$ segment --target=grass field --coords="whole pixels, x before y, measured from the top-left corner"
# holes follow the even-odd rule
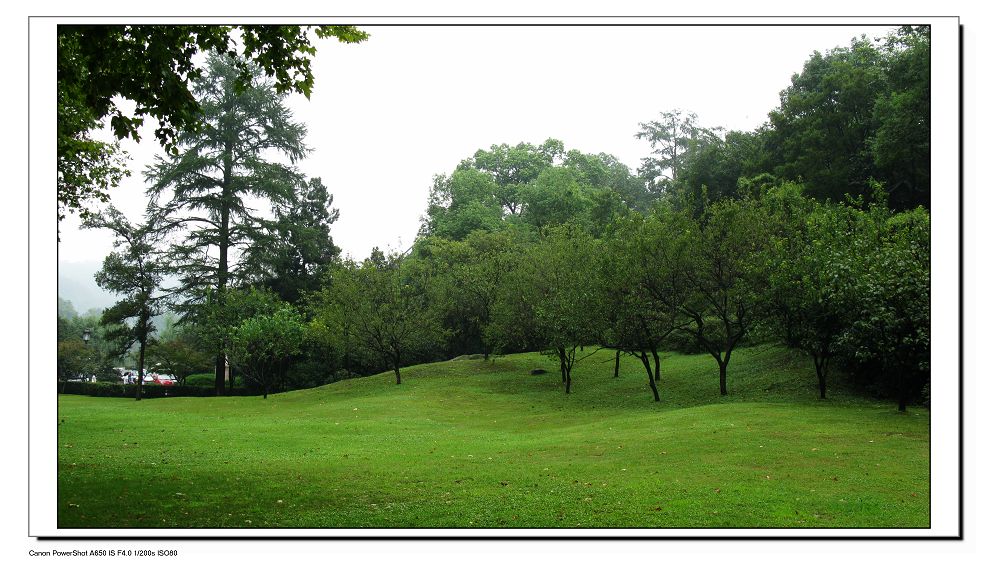
[[[613,352],[601,350],[573,368],[573,394],[564,395],[553,361],[537,354],[514,355],[490,361],[466,360],[416,366],[403,370],[401,387],[389,373],[270,397],[157,399],[140,401],[59,395],[58,520],[60,528],[89,527],[813,527],[929,527],[929,411],[917,407],[898,414],[894,404],[859,398],[836,386],[825,401],[817,400],[812,365],[807,359],[773,346],[736,351],[729,370],[729,396],[718,396],[716,363],[708,356],[664,355],[660,403],[652,402],[641,364],[623,356],[621,377],[612,379]],[[536,366],[551,371],[539,377],[528,374]]]

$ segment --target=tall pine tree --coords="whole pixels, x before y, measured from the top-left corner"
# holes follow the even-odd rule
[[[307,154],[305,126],[293,121],[291,113],[272,82],[255,69],[254,78],[244,86],[238,83],[240,70],[233,60],[224,56],[212,56],[206,64],[207,72],[193,83],[193,91],[203,112],[200,128],[179,135],[179,152],[175,157],[161,158],[146,172],[153,209],[164,221],[164,227],[183,231],[183,235],[169,253],[180,278],[184,313],[194,321],[198,314],[216,313],[217,305],[222,306],[228,289],[248,280],[243,262],[249,249],[264,236],[272,222],[261,214],[266,209],[287,208],[296,201],[299,191],[305,187],[305,179],[293,165]],[[229,338],[216,338],[216,392],[223,394]],[[279,155],[289,161],[288,165],[273,159]]]

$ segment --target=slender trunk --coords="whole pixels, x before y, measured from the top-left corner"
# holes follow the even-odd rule
[[[396,378],[396,384],[399,385],[401,384],[400,365],[400,355],[396,355],[394,359],[394,370]]]
[[[616,350],[615,355],[615,364],[613,376],[615,378],[619,377],[620,360],[621,350]]]
[[[561,347],[557,347],[557,351],[560,363],[561,375],[561,382],[565,385],[567,382],[567,371],[566,364],[567,360],[565,348]]]
[[[655,366],[654,371],[654,382],[657,386],[661,379],[661,363],[660,358],[656,349],[652,347],[651,352]],[[652,391],[655,392],[655,401],[659,401],[658,392],[657,394],[657,388]]]
[[[142,390],[144,378],[145,352],[146,342],[142,339],[139,344],[138,373],[138,380],[136,390],[136,400],[140,401],[142,397]]]
[[[215,358],[215,385],[216,395],[223,395],[225,383],[225,357],[222,351]]]
[[[820,399],[826,399],[826,386],[827,364],[827,357],[814,353],[813,355],[816,372],[818,380],[818,384],[820,396]]]
[[[345,323],[343,328],[344,346],[344,368],[348,375],[352,374],[351,368],[350,355],[351,347],[350,349],[349,328]]]
[[[572,378],[571,374],[572,368],[575,362],[575,357],[576,347],[574,346],[572,350],[567,354],[564,350],[564,354],[567,357],[565,361],[566,379],[566,388],[565,393],[569,394],[571,390],[570,390]]]
[[[726,358],[722,360],[718,360],[719,370],[719,379],[720,393],[722,396],[727,394],[727,368],[728,362]]]
[[[905,412],[908,399],[906,387],[906,383],[900,380],[899,388],[898,403],[898,412]]]
[[[643,351],[639,354],[639,358],[642,362],[647,374],[649,382],[649,386],[653,394],[654,401],[659,403],[660,399],[652,368],[651,367],[648,354]]]
[[[218,302],[225,303],[224,297],[228,279],[228,262],[230,211],[230,202],[232,198],[232,188],[233,140],[228,140],[225,145],[225,152],[223,157],[224,167],[221,203],[218,251],[217,284]],[[216,359],[217,364],[215,382],[217,396],[223,395],[225,386],[226,355],[224,343],[221,342]]]

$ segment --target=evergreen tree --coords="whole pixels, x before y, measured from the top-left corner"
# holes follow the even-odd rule
[[[145,355],[150,338],[155,329],[152,319],[161,313],[165,296],[160,291],[160,281],[167,270],[167,264],[158,246],[160,235],[153,218],[144,224],[135,226],[121,213],[110,205],[103,213],[89,216],[82,227],[109,229],[114,233],[118,250],[111,253],[105,259],[102,270],[96,274],[96,282],[106,290],[122,295],[121,299],[102,314],[101,325],[112,326],[107,332],[109,340],[116,341],[121,354],[127,351],[135,342],[138,346],[138,373],[136,399],[141,400],[141,390],[144,379]]]
[[[195,131],[182,133],[178,139],[180,151],[177,156],[159,159],[146,173],[153,212],[164,220],[164,228],[181,228],[184,232],[183,239],[172,248],[170,254],[181,281],[180,289],[184,300],[181,311],[194,318],[196,309],[208,304],[223,304],[227,288],[247,280],[245,275],[247,252],[264,235],[271,223],[258,212],[264,203],[275,209],[290,208],[305,185],[304,178],[293,165],[308,153],[304,143],[306,128],[295,121],[272,82],[261,77],[256,67],[254,77],[244,86],[239,85],[240,67],[227,56],[213,56],[206,64],[208,72],[192,83],[202,111],[202,125]],[[216,391],[222,394],[228,339],[220,339],[216,347]],[[285,165],[270,158],[280,154],[292,164]]]

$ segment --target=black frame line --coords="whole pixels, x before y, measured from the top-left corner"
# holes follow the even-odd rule
[[[958,294],[959,337],[958,348],[958,534],[954,536],[822,536],[762,535],[758,536],[700,535],[677,536],[597,535],[579,536],[481,535],[477,536],[405,535],[257,536],[106,535],[66,536],[31,535],[30,419],[31,289],[31,204],[30,200],[31,114],[31,60],[30,45],[31,19],[114,20],[149,20],[153,19],[188,20],[224,19],[230,16],[64,16],[41,15],[28,17],[28,248],[28,534],[39,541],[147,540],[164,541],[280,541],[345,540],[432,541],[441,540],[464,541],[525,541],[540,540],[563,541],[581,540],[586,541],[712,540],[719,541],[826,541],[830,540],[873,541],[963,541],[964,535],[964,281],[964,25],[960,23],[960,16],[612,16],[420,16],[258,16],[238,17],[234,24],[249,20],[296,20],[310,18],[340,18],[346,25],[388,27],[848,27],[901,25],[881,22],[823,23],[536,23],[377,23],[367,24],[351,21],[361,19],[519,19],[523,20],[542,19],[565,20],[578,19],[633,19],[640,20],[713,19],[784,19],[799,20],[853,18],[857,20],[871,18],[892,18],[898,20],[940,18],[956,18],[958,30],[958,223]],[[459,527],[373,527],[365,530],[419,530],[423,531],[478,530]],[[702,530],[696,527],[600,527],[609,530],[648,530],[655,531]],[[932,519],[929,527],[844,527],[839,530],[911,530],[932,528]],[[726,531],[751,530],[789,530],[791,527],[709,527]],[[279,530],[357,530],[351,528],[299,527]],[[568,531],[577,529],[556,527],[521,527],[530,530]],[[223,527],[196,527],[182,530],[255,530]],[[927,462],[932,466],[932,441]],[[931,491],[929,508],[931,515],[933,508]],[[229,25],[224,23],[213,23],[209,25]],[[838,530],[832,527],[818,530]]]

